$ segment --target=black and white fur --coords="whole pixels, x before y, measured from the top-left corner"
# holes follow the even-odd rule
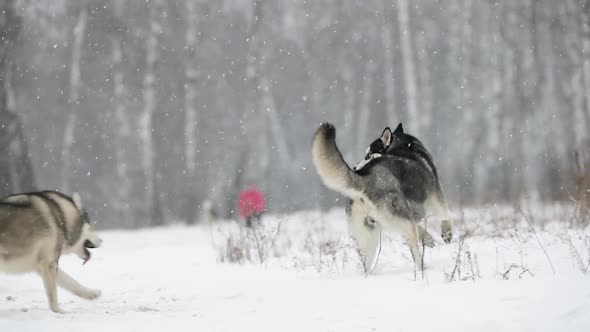
[[[347,210],[349,229],[356,242],[363,257],[366,273],[372,273],[376,264],[382,231],[390,231],[402,234],[407,240],[418,269],[422,269],[422,255],[420,243],[421,232],[417,223],[428,216],[435,215],[444,217],[441,236],[447,244],[452,239],[452,224],[450,216],[432,159],[420,141],[411,135],[404,134],[401,126],[393,133],[387,129],[380,139],[384,143],[382,148],[368,155],[368,162],[354,170],[345,162],[336,144],[336,130],[332,124],[324,123],[315,133],[312,150],[313,161],[319,175],[326,186],[347,196],[350,200]],[[377,157],[371,156],[381,151]]]

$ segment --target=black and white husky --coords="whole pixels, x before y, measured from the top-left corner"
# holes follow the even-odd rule
[[[332,124],[323,123],[315,133],[312,150],[313,162],[322,180],[326,186],[346,196],[350,199],[347,211],[349,230],[356,242],[362,255],[365,269],[367,273],[373,272],[381,245],[381,230],[401,233],[407,240],[417,267],[420,271],[423,267],[420,239],[424,241],[427,233],[418,226],[418,222],[432,216],[442,217],[441,236],[446,244],[452,240],[452,219],[440,185],[436,168],[429,153],[417,138],[404,133],[401,123],[393,133],[387,127],[379,139],[371,144],[364,162],[358,165],[353,171],[344,160],[336,144],[336,130]]]

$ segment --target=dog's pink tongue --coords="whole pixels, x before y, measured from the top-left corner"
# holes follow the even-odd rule
[[[90,260],[91,256],[90,252],[87,250],[86,249],[86,254],[87,254],[85,259],[83,261],[83,265],[84,265]]]

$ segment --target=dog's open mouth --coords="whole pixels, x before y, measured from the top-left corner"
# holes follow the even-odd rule
[[[91,241],[87,240],[86,240],[83,245],[84,247],[84,254],[83,265],[87,263],[90,259],[91,257],[91,253],[89,249],[93,249],[97,247]]]

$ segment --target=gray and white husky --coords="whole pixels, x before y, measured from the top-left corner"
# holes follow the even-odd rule
[[[406,238],[418,269],[423,269],[421,242],[425,243],[428,239],[428,233],[417,225],[431,215],[444,218],[441,224],[441,237],[447,244],[452,238],[452,219],[438,179],[438,174],[430,155],[418,139],[403,132],[401,123],[393,133],[387,127],[380,138],[369,147],[365,161],[352,170],[344,160],[336,144],[336,130],[332,124],[324,123],[317,130],[314,137],[312,151],[313,162],[322,180],[326,186],[348,197],[349,203],[346,210],[348,219],[349,230],[358,245],[366,272],[371,274],[375,267],[381,245],[381,234],[382,230],[400,233]]]
[[[98,298],[101,292],[83,286],[59,268],[59,259],[62,254],[74,253],[86,263],[91,257],[90,249],[99,247],[102,241],[91,229],[89,217],[82,207],[80,197],[75,193],[72,198],[54,190],[28,193],[15,194],[0,199],[0,271],[19,274],[33,272],[39,273],[43,281],[50,309],[57,313],[65,313],[59,306],[57,298],[57,285],[82,298],[90,300]]]

